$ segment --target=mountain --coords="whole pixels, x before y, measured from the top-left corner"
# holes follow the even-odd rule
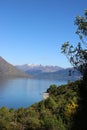
[[[81,74],[76,70],[73,70],[73,68],[66,68],[68,69],[64,69],[54,72],[43,72],[36,70],[38,71],[29,71],[31,70],[27,71],[26,72],[26,73],[32,75],[33,78],[44,79],[57,80],[65,80],[70,81],[68,80],[73,81],[74,81],[81,78]],[[71,75],[69,75],[69,71],[71,71]]]
[[[24,71],[28,71],[32,72],[30,71],[35,72],[33,71],[37,72],[35,71],[48,72],[55,72],[59,70],[64,69],[58,66],[52,66],[48,65],[44,66],[40,64],[25,64],[23,65],[16,65],[17,68]]]
[[[82,76],[81,75],[77,70],[74,70],[74,68],[67,68],[65,69],[58,66],[46,66],[40,65],[28,64],[30,65],[26,64],[24,65],[19,65],[15,67],[20,68],[18,69],[22,70],[28,74],[32,75],[33,78],[43,79],[58,80],[69,80],[73,81],[78,79]]]
[[[25,74],[25,73],[18,69],[14,66],[9,63],[0,56],[0,78],[3,77],[29,77],[29,75]]]

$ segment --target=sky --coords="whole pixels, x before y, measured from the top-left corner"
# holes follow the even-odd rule
[[[34,64],[51,65],[58,66],[66,68],[71,66],[65,55],[61,53],[61,47],[64,42],[69,41],[71,44],[76,45],[79,41],[79,37],[75,34],[76,28],[75,24],[74,26],[74,21],[76,17],[76,16],[84,14],[84,10],[87,9],[87,1],[85,0],[0,0],[0,56],[1,56],[10,63],[14,65],[29,64]]]

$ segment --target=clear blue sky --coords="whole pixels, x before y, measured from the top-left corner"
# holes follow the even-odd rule
[[[30,63],[48,65],[57,65],[63,67],[68,67],[71,65],[63,54],[61,54],[61,48],[62,44],[66,41],[70,41],[70,43],[75,44],[79,41],[78,37],[75,33],[76,29],[76,27],[74,24],[75,17],[78,15],[83,15],[85,9],[87,9],[87,1],[85,0],[0,0],[0,55],[12,64],[16,65],[17,64],[23,64]]]

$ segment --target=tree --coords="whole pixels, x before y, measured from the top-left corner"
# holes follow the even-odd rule
[[[80,39],[80,43],[79,41],[76,47],[73,47],[75,46],[69,44],[69,42],[65,42],[62,46],[61,51],[62,49],[62,53],[64,53],[70,62],[75,68],[81,72],[83,76],[83,80],[85,80],[86,82],[87,78],[87,10],[85,10],[84,16],[77,16],[75,22],[75,24],[77,27],[76,33],[79,37]]]
[[[87,120],[87,10],[85,10],[84,16],[77,16],[75,21],[75,25],[77,26],[76,34],[79,36],[80,40],[80,41],[75,48],[74,46],[69,44],[69,42],[64,43],[62,46],[62,53],[64,53],[67,57],[73,66],[82,73],[83,77],[83,81],[82,79],[79,85],[79,94],[78,105],[78,109],[76,113],[76,114],[73,119],[74,119],[74,120],[71,130],[75,129],[80,130],[86,130],[87,128],[87,124],[86,126]],[[84,119],[86,120],[83,120]]]

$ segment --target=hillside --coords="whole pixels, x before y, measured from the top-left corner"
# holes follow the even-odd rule
[[[51,85],[49,89],[47,91],[49,94],[49,98],[31,106],[32,107],[26,108],[20,108],[17,110],[12,109],[8,110],[8,109],[4,107],[0,108],[0,130],[5,130],[3,129],[10,130],[12,129],[17,130],[81,130],[80,127],[82,128],[82,124],[80,120],[82,118],[75,118],[76,116],[77,111],[82,109],[82,107],[79,107],[78,101],[80,101],[81,100],[79,96],[80,85],[80,81],[76,81],[78,82],[68,84],[66,85],[59,86],[59,87],[55,85]],[[80,125],[74,125],[76,120],[80,121]],[[82,129],[82,130],[86,130],[87,129]],[[84,125],[83,128],[85,127]]]
[[[25,74],[25,73],[18,69],[14,66],[9,63],[0,56],[0,78],[3,77],[29,77],[29,75]]]

